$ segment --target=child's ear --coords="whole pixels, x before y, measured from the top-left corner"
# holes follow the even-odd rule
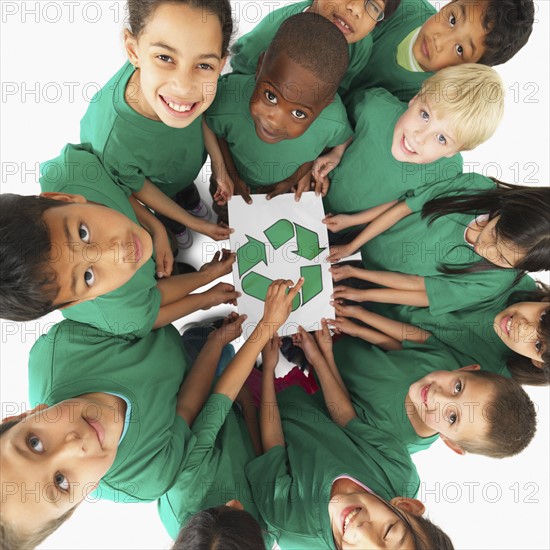
[[[40,194],[40,198],[41,197],[53,200],[56,200],[69,203],[75,203],[82,204],[87,203],[87,200],[84,196],[76,194],[71,194],[52,192],[44,192]]]
[[[456,453],[460,455],[464,455],[466,454],[464,450],[456,443],[445,436],[441,434],[440,433],[440,437],[444,444],[446,445],[452,450]]]
[[[417,99],[418,95],[419,94],[415,95],[413,98],[412,97],[408,103],[409,108],[416,99]]]
[[[472,364],[472,365],[461,367],[463,368],[455,369],[458,371],[476,371],[481,369],[481,368],[479,364]]]
[[[399,509],[412,514],[416,516],[421,516],[425,511],[425,506],[420,500],[404,497],[399,496],[392,499],[390,501],[391,504]]]
[[[127,29],[125,29],[124,34],[124,46],[129,60],[132,65],[137,68],[139,65],[139,58],[137,50],[137,40],[131,32]]]
[[[263,61],[265,57],[265,52],[262,52],[259,57],[258,60],[255,76],[256,78],[257,79],[263,64]]]
[[[2,423],[14,421],[19,422],[25,418],[40,411],[49,407],[47,404],[40,404],[30,410],[25,411],[19,415],[9,416],[2,419]]]
[[[544,368],[544,362],[539,361],[532,359],[531,361],[533,365],[537,368],[542,369]]]

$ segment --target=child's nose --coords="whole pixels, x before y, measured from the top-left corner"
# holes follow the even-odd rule
[[[351,0],[347,2],[347,6],[346,7],[349,12],[355,17],[360,17],[362,13],[365,9],[366,3],[364,0]]]
[[[186,70],[176,71],[173,80],[174,91],[180,95],[184,96],[192,90],[194,86],[192,77]],[[182,97],[182,99],[187,99],[189,98]]]

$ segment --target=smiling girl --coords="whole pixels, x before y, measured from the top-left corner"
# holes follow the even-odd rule
[[[189,248],[193,241],[187,227],[218,240],[228,238],[229,230],[208,222],[209,211],[201,200],[194,182],[206,159],[206,147],[210,149],[207,129],[203,131],[202,116],[215,97],[218,77],[225,63],[232,27],[229,0],[128,0],[129,28],[125,30],[124,41],[129,60],[94,97],[81,123],[81,142],[89,143],[115,181],[162,217],[163,223],[176,234],[179,249]],[[211,156],[216,160],[216,151],[209,150]]]

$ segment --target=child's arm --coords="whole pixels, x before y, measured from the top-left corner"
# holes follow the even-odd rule
[[[213,198],[217,204],[224,205],[230,200],[234,192],[234,183],[229,175],[219,143],[218,139],[212,130],[207,126],[204,115],[202,121],[203,134],[205,143],[205,147],[210,157],[213,176],[218,184],[217,190]]]
[[[129,200],[140,224],[148,231],[152,238],[155,252],[155,262],[157,270],[157,277],[161,278],[170,276],[173,268],[174,258],[166,229],[162,223],[144,206],[131,194]]]
[[[398,203],[398,201],[391,201],[363,211],[352,214],[339,214],[335,215],[330,213],[321,221],[326,224],[331,232],[335,233],[354,226],[363,225],[371,222],[372,221],[384,212]]]
[[[274,382],[275,376],[275,370],[278,360],[280,341],[277,334],[266,345],[262,353],[263,360],[262,385],[260,412],[260,428],[262,445],[264,453],[277,446],[285,446],[284,436],[276,394]]]
[[[138,193],[134,193],[135,197],[144,204],[153,209],[154,211],[182,224],[193,230],[208,236],[215,240],[223,240],[228,239],[233,230],[226,227],[222,227],[194,216],[181,207],[149,181],[146,179],[142,188]]]
[[[358,235],[349,243],[345,245],[333,246],[330,247],[330,254],[326,260],[333,263],[353,254],[365,244],[394,225],[401,220],[413,212],[404,201],[396,204],[390,208],[384,211],[378,216]]]
[[[339,334],[345,334],[354,337],[360,338],[372,344],[377,346],[386,351],[397,350],[402,350],[402,343],[381,332],[375,330],[371,328],[360,325],[348,318],[339,316],[329,322],[334,331]]]
[[[179,416],[183,417],[187,424],[191,426],[205,403],[210,393],[212,383],[223,347],[242,333],[242,323],[246,317],[231,313],[220,328],[210,333],[191,369],[181,386],[177,398],[176,411]]]
[[[303,192],[311,189],[311,173],[313,162],[308,162],[303,164],[289,177],[273,185],[270,192],[266,195],[268,200],[278,195],[286,193],[295,187],[295,197],[296,201],[299,201]]]
[[[262,453],[262,446],[259,422],[258,421],[257,409],[255,405],[253,396],[251,391],[245,383],[237,396],[236,401],[241,407],[244,420],[255,452],[256,456],[260,456]]]
[[[357,319],[370,326],[381,334],[388,336],[395,342],[400,344],[399,348],[393,347],[390,349],[400,349],[402,341],[410,341],[422,343],[426,341],[432,334],[427,331],[423,330],[419,327],[391,319],[367,310],[359,306],[344,305],[337,301],[331,303],[335,308],[337,316],[341,318],[352,318]],[[369,338],[363,338],[385,349],[388,349],[378,342],[374,342]],[[338,322],[334,325],[338,328]]]
[[[332,419],[335,423],[343,427],[347,425],[350,421],[357,416],[350,399],[346,388],[340,376],[336,377],[334,372],[330,368],[314,340],[312,336],[299,326],[299,334],[302,341],[302,346],[307,347],[311,350],[310,355],[312,359],[310,363],[316,371],[326,404]]]
[[[288,292],[288,288],[293,284],[288,280],[276,280],[270,286],[267,293],[264,306],[264,315],[247,340],[239,350],[221,376],[214,389],[214,393],[224,394],[234,401],[250,373],[259,354],[263,348],[289,316],[292,308],[292,301],[303,285],[303,277]]]
[[[233,160],[228,144],[224,138],[218,137],[218,142],[221,153],[222,154],[226,169],[234,184],[234,193],[239,194],[244,199],[247,204],[252,204],[252,201],[249,188],[239,175]]]
[[[313,177],[317,184],[319,184],[326,179],[329,173],[338,166],[345,151],[352,141],[354,137],[350,137],[345,143],[335,146],[327,153],[318,157],[314,162],[312,172]]]

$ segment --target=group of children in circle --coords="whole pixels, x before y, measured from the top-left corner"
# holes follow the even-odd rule
[[[453,548],[449,536],[423,516],[424,505],[415,499],[420,481],[410,454],[427,448],[439,437],[453,450],[502,458],[522,452],[536,432],[535,407],[520,384],[548,385],[549,291],[526,274],[549,268],[548,188],[512,186],[475,173],[463,173],[461,151],[473,149],[491,137],[503,116],[504,85],[492,66],[508,61],[527,41],[535,18],[532,0],[453,0],[438,12],[425,0],[305,0],[275,10],[229,49],[233,28],[229,0],[128,0],[129,23],[124,40],[129,60],[93,99],[81,123],[81,144],[67,144],[58,158],[41,164],[41,196],[1,195],[1,317],[26,322],[60,308],[65,318],[34,344],[29,360],[30,411],[3,420],[0,437],[2,490],[1,535],[4,548],[35,547],[72,515],[89,493],[120,501],[158,501],[159,514],[176,548],[358,548]],[[301,328],[283,348],[306,367],[281,380],[275,377],[281,342],[276,332],[284,323],[303,281],[276,280],[268,289],[262,319],[236,354],[230,342],[241,334],[242,314],[179,334],[171,323],[197,310],[237,302],[240,293],[223,281],[202,292],[195,291],[231,272],[236,255],[223,248],[197,271],[183,263],[196,231],[221,242],[232,233],[226,204],[236,193],[250,203],[288,192],[322,194],[332,244],[327,258],[333,265],[335,320],[319,319],[319,330],[311,335]],[[209,155],[213,167],[210,187],[217,224],[193,183]],[[41,499],[25,499],[27,487],[40,485]],[[361,264],[338,262],[360,250]],[[219,76],[229,58],[232,72]],[[261,370],[253,368],[261,353]]]

